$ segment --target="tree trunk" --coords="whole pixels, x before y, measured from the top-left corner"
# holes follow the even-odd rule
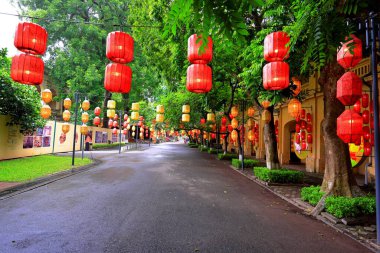
[[[324,96],[324,118],[322,125],[325,149],[325,172],[321,190],[337,196],[354,196],[361,195],[361,191],[357,185],[355,178],[353,177],[351,164],[348,145],[343,142],[337,135],[337,119],[345,109],[345,108],[336,97],[337,85],[335,84],[344,72],[342,68],[335,61],[326,65],[318,81],[322,87]]]
[[[107,106],[108,100],[110,100],[112,96],[112,93],[108,92],[110,91],[105,90],[105,97],[103,103],[103,128],[108,128],[108,123],[107,110]]]
[[[277,143],[276,139],[274,121],[273,112],[274,108],[272,106],[267,108],[271,114],[271,120],[270,122],[265,124],[264,127],[264,139],[266,155],[266,165],[268,169],[276,169],[280,168],[280,166],[278,156]]]
[[[227,132],[224,137],[224,154],[227,154],[228,150],[228,138],[229,134]]]

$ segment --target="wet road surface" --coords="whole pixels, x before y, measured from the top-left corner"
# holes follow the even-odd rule
[[[361,245],[318,221],[305,216],[296,208],[230,169],[226,162],[219,161],[210,155],[177,143],[156,145],[144,151],[133,151],[119,155],[113,152],[93,152],[94,156],[100,158],[103,162],[90,170],[0,201],[0,252],[84,252],[88,253],[103,252],[208,252],[212,253],[275,252],[325,252],[370,252]]]

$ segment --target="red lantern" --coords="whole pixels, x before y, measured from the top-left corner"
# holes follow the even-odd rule
[[[232,125],[228,125],[228,131],[231,132],[232,132],[233,129]]]
[[[374,120],[373,113],[371,113],[370,116],[370,128],[373,129],[374,129]]]
[[[301,119],[305,119],[306,113],[305,109],[303,109],[302,108],[301,113],[300,115]]]
[[[263,67],[263,85],[266,90],[281,90],[287,88],[289,84],[289,65],[285,62],[270,62]]]
[[[187,76],[186,87],[188,91],[196,93],[206,93],[210,91],[212,87],[212,70],[208,65],[202,64],[193,64],[188,67],[187,72]]]
[[[129,122],[125,121],[123,123],[123,127],[126,128],[127,128],[129,124],[127,123]]]
[[[307,144],[305,140],[303,140],[301,144],[301,149],[303,150],[307,150]]]
[[[364,145],[364,156],[371,156],[372,152],[372,148],[370,143],[369,142],[365,142]]]
[[[43,82],[44,70],[44,63],[41,58],[31,55],[22,53],[17,55],[12,58],[11,73],[11,78],[15,81],[23,84],[34,85],[38,85]]]
[[[112,134],[115,135],[117,135],[118,129],[117,128],[113,128],[112,130]]]
[[[361,40],[356,37],[356,36],[352,34],[349,36],[353,39],[351,41],[345,42],[339,50],[337,54],[337,60],[340,65],[344,68],[346,69],[354,67],[361,61],[362,57],[362,44]]]
[[[118,114],[115,114],[113,120],[116,121],[120,118],[119,117]]]
[[[123,93],[129,93],[130,89],[131,89],[132,75],[132,71],[130,67],[129,66],[117,63],[111,63],[106,66],[104,84],[105,89],[110,92]]]
[[[301,123],[301,129],[306,129],[307,125],[306,121],[302,120]]]
[[[337,99],[344,105],[348,106],[352,105],[362,97],[362,80],[353,72],[346,72],[337,82]]]
[[[308,134],[307,137],[307,143],[310,144],[311,144],[313,140],[312,135],[313,134]]]
[[[108,127],[111,128],[112,128],[113,124],[113,120],[111,119],[109,119],[108,123]]]
[[[312,116],[309,112],[308,114],[307,112],[306,117],[307,122],[309,122],[309,124],[312,120]]]
[[[278,128],[275,128],[275,134],[278,135],[279,131],[278,132]]]
[[[221,126],[220,128],[220,132],[225,133],[227,129],[226,126]]]
[[[93,121],[93,125],[97,126],[100,125],[101,121],[99,117],[97,116],[95,117],[94,117]]]
[[[362,106],[363,108],[367,108],[369,104],[369,95],[365,93],[362,95]]]
[[[276,126],[274,127],[278,127],[279,121],[277,120],[276,119],[274,124]]]
[[[370,130],[369,126],[364,126],[363,129],[363,138],[366,140],[370,140],[371,136]]]
[[[118,127],[118,123],[115,119],[115,122],[114,120],[112,126],[116,128]]]
[[[227,122],[227,118],[226,117],[222,117],[221,122],[222,125],[225,126]]]
[[[295,129],[296,133],[299,133],[301,128],[299,124],[296,124],[296,131]]]
[[[303,129],[300,133],[301,139],[304,140],[306,139],[306,133]]]
[[[352,110],[345,110],[337,119],[337,135],[346,143],[354,143],[359,140],[360,140],[363,133],[363,120],[361,116],[359,114]]]
[[[215,139],[216,138],[216,134],[214,133],[212,133],[211,136],[212,139]]]
[[[127,121],[128,119],[128,114],[124,114],[124,115],[123,119],[124,117],[124,121]]]
[[[301,137],[300,134],[296,134],[296,143],[299,144],[300,144],[300,140],[301,142],[300,137]]]
[[[359,99],[358,102],[357,100],[353,107],[353,109],[355,112],[360,113],[361,111],[361,104]]]
[[[307,129],[307,132],[311,133],[312,131],[312,125],[311,124],[307,124],[306,131]]]
[[[123,129],[123,135],[127,136],[126,135],[128,134],[128,130],[127,129]]]
[[[229,117],[231,119],[231,121],[234,117],[230,112]]]
[[[99,116],[101,113],[101,109],[98,107],[97,106],[94,110],[94,114],[97,116]]]
[[[370,114],[368,110],[365,110],[362,112],[363,124],[368,124],[370,119]]]
[[[265,60],[271,62],[278,61],[282,61],[288,58],[289,56],[289,47],[286,45],[289,43],[290,39],[286,32],[279,31],[278,32],[274,32],[266,36],[265,40],[264,41],[264,56]]]
[[[188,60],[193,64],[205,64],[209,63],[212,59],[212,49],[213,45],[211,37],[209,35],[207,46],[204,47],[204,52],[200,54],[199,53],[199,48],[201,47],[202,43],[201,37],[196,35],[198,34],[194,34],[189,37],[188,42]]]
[[[20,22],[17,27],[14,39],[14,44],[16,48],[23,52],[32,54],[37,55],[42,55],[45,53],[47,44],[47,31],[42,27],[37,24],[29,22]]]
[[[106,55],[108,59],[116,63],[124,64],[132,61],[134,56],[134,41],[132,37],[128,34],[124,32],[119,31],[115,31],[108,34],[107,38],[106,49]]]

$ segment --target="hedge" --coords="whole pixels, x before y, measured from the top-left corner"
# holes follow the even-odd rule
[[[198,147],[201,152],[209,151],[208,150],[208,148],[204,146],[200,146]]]
[[[308,187],[303,187],[301,190],[301,198],[302,200],[307,202],[314,206],[317,204],[324,194],[325,193],[320,190],[320,186],[312,186]]]
[[[209,149],[208,152],[210,154],[217,154],[217,150],[215,149]]]
[[[258,160],[250,159],[244,159],[244,168],[252,168],[257,165],[258,165],[259,161]],[[241,168],[242,166],[241,161],[238,159],[234,158],[233,160],[232,158],[232,166],[236,168]]]
[[[376,210],[376,201],[374,196],[356,197],[352,198],[348,197],[341,197],[330,196],[326,198],[325,205],[326,211],[338,218],[349,217],[355,217],[365,215],[371,215],[375,214]]]
[[[232,160],[234,158],[238,158],[238,155],[236,154],[231,153],[227,153],[225,154],[222,153],[218,154],[218,159],[221,160]]]
[[[111,144],[93,144],[92,147],[94,150],[99,149],[103,149],[114,148],[119,146],[119,143],[113,143]],[[124,146],[127,144],[123,143],[120,145]]]
[[[265,167],[253,167],[254,175],[261,180],[268,182],[275,183],[302,183],[303,181],[304,174],[303,172],[285,169],[277,169],[271,170]]]
[[[198,144],[196,143],[188,143],[188,146],[191,148],[198,148]]]

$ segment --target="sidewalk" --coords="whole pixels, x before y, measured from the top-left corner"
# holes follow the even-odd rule
[[[235,169],[234,167],[230,166],[232,170],[237,172],[270,191],[279,197],[285,200],[299,208],[306,214],[310,212],[313,208],[313,206],[301,200],[301,188],[313,185],[320,185],[323,179],[323,175],[305,172],[305,176],[304,183],[300,185],[291,185],[269,184],[258,179],[254,176],[252,170],[245,169],[244,171]],[[319,220],[332,227],[338,231],[356,240],[374,252],[380,252],[380,246],[376,242],[376,226],[375,224],[363,226],[361,225],[354,225],[350,226],[343,223],[344,219],[341,220],[323,211],[317,218]],[[290,169],[301,170],[299,166],[286,165],[285,167]]]

